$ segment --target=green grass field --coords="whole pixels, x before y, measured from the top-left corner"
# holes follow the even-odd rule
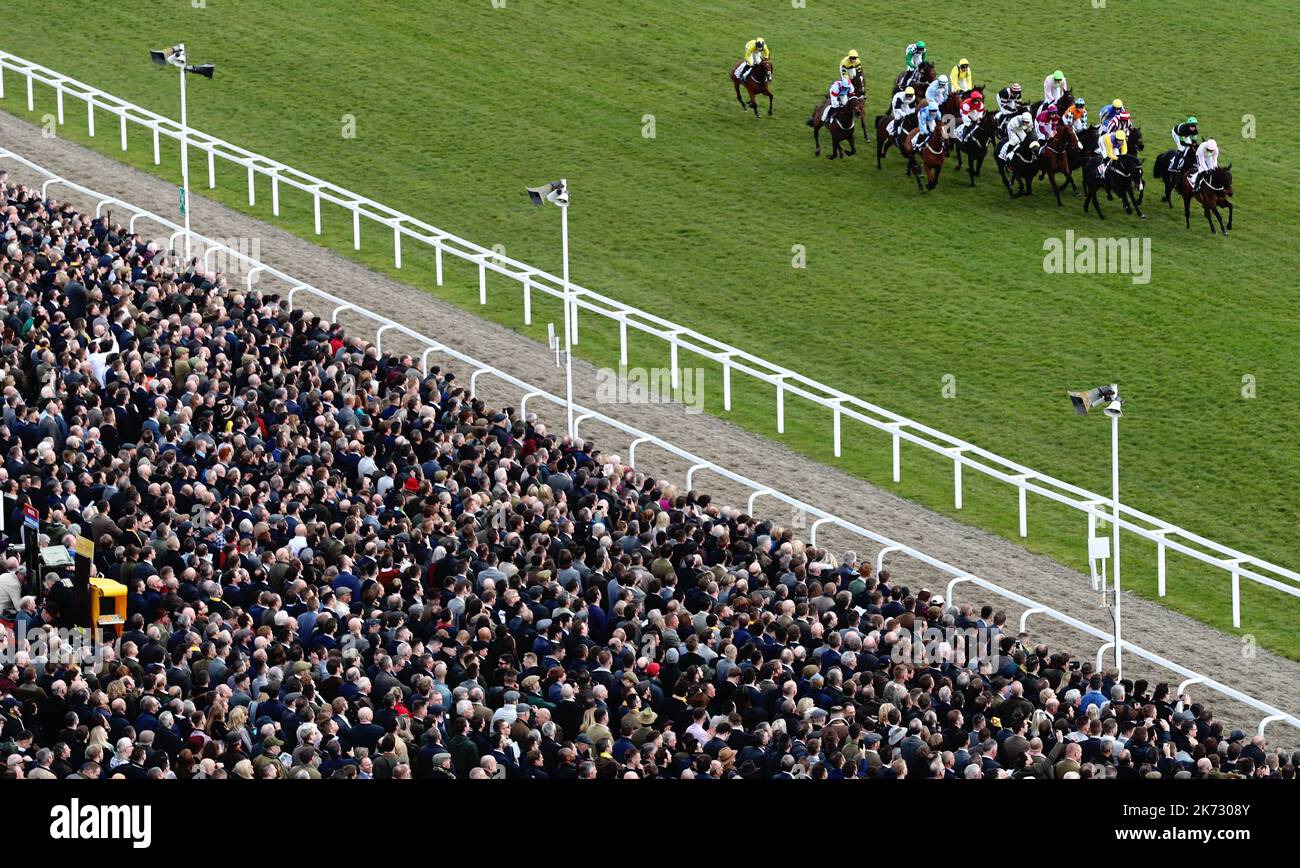
[[[1296,14],[1290,0],[1129,2],[982,2],[973,16],[900,14],[893,2],[681,0],[526,0],[401,3],[210,0],[203,10],[130,0],[97,6],[91,27],[76,2],[59,0],[0,13],[0,46],[169,116],[180,116],[175,75],[151,66],[145,50],[185,40],[193,62],[216,62],[215,80],[191,80],[190,121],[195,126],[558,273],[558,215],[527,207],[520,188],[564,174],[571,182],[574,281],[690,326],[1066,480],[1108,492],[1108,425],[1069,414],[1064,391],[1118,380],[1129,398],[1124,426],[1124,501],[1204,535],[1295,568],[1300,477],[1294,429],[1300,406],[1297,226],[1296,79],[1273,69],[1296,56]],[[1032,199],[1009,201],[990,160],[976,189],[948,168],[937,191],[920,195],[894,152],[878,172],[870,149],[845,162],[814,159],[806,120],[850,47],[864,57],[871,113],[883,111],[906,44],[921,36],[942,72],[964,54],[990,90],[1019,79],[1031,95],[1057,66],[1094,109],[1120,95],[1147,136],[1147,169],[1168,145],[1170,125],[1194,112],[1234,166],[1238,227],[1230,238],[1211,237],[1198,213],[1189,232],[1151,184],[1142,222],[1109,203],[1104,224],[1071,197],[1058,209],[1043,185]],[[889,483],[889,438],[847,425],[841,466],[951,515],[951,463],[937,456],[905,448],[902,484]],[[1136,286],[1127,275],[1044,274],[1044,241],[1073,229],[1078,235],[1151,238],[1151,283]],[[431,257],[406,244],[401,278],[520,329],[518,298],[498,281],[490,306],[479,308],[475,270],[449,264],[447,286],[434,287]],[[1230,630],[1227,575],[1171,554],[1168,606]],[[764,35],[774,51],[776,117],[742,115],[726,77],[747,38]],[[1243,627],[1263,645],[1300,660],[1296,599],[1244,582]],[[1086,570],[1083,515],[1031,498],[1029,548]],[[154,168],[148,136],[136,130],[122,153],[114,119],[101,114],[98,139],[86,139],[84,109],[71,99],[62,135],[169,178],[178,178],[174,145]],[[1017,501],[1011,489],[968,472],[963,520],[1015,538]],[[815,457],[832,460],[829,414],[791,399],[784,442]],[[363,227],[364,251],[352,253],[349,217],[326,207],[324,244],[390,272],[391,243],[385,231]],[[775,437],[772,390],[736,381],[734,421]],[[1125,546],[1126,588],[1155,596],[1155,548],[1134,540]],[[242,171],[218,164],[219,188],[207,192],[201,154],[193,163],[196,189],[248,211]],[[579,350],[595,362],[616,362],[617,329],[587,317]],[[38,123],[55,103],[46,90],[29,116],[21,79],[9,73],[2,108]],[[310,199],[283,190],[281,224],[312,238]],[[643,338],[632,342],[633,364],[666,364],[666,348]],[[708,411],[721,413],[720,374],[705,364]],[[560,314],[538,300],[533,336]],[[254,214],[270,219],[269,189],[261,189]],[[792,269],[793,245],[806,246],[807,268]],[[943,377],[956,377],[956,398],[942,398]],[[348,114],[356,118],[356,138],[341,135]],[[1242,397],[1247,374],[1256,382],[1256,398]]]

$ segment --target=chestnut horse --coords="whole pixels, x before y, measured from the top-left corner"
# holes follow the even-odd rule
[[[1058,185],[1055,179],[1057,174],[1064,174],[1067,184],[1078,194],[1078,189],[1075,184],[1070,166],[1072,154],[1080,154],[1082,150],[1078,137],[1071,125],[1062,123],[1046,144],[1041,147],[1038,158],[1039,178],[1046,176],[1050,183],[1058,204],[1062,206],[1060,191],[1064,185]]]
[[[940,122],[935,124],[935,132],[931,134],[926,144],[918,148],[916,143],[919,138],[919,132],[903,137],[899,149],[908,159],[907,173],[915,177],[919,190],[933,190],[938,184],[948,145],[946,125]],[[916,159],[918,152],[921,156],[927,183],[923,188],[921,182],[921,170],[917,165]]]

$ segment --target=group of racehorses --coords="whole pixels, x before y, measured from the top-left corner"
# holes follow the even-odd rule
[[[1036,119],[1043,105],[1042,101],[1003,112],[985,111],[982,118],[961,136],[951,135],[964,94],[953,91],[940,109],[944,120],[929,137],[917,135],[917,110],[905,117],[892,136],[888,133],[889,114],[874,117],[878,169],[891,146],[896,146],[907,160],[906,175],[914,178],[920,191],[935,189],[947,157],[955,151],[958,172],[965,166],[972,188],[991,149],[1002,181],[1011,198],[1032,195],[1033,180],[1047,179],[1059,206],[1063,204],[1060,192],[1067,187],[1083,198],[1084,212],[1092,208],[1104,220],[1097,194],[1105,192],[1107,199],[1118,198],[1126,213],[1146,217],[1141,209],[1145,188],[1142,132],[1137,126],[1127,129],[1127,151],[1108,163],[1097,151],[1101,130],[1095,124],[1079,132],[1069,123],[1061,121],[1046,141],[1029,136],[1003,160],[1007,121],[1025,109]],[[1161,154],[1155,162],[1155,177],[1165,183],[1164,201],[1172,207],[1172,193],[1181,192],[1188,228],[1192,200],[1201,205],[1213,234],[1216,221],[1225,236],[1233,219],[1231,164],[1216,168],[1194,188],[1190,160],[1178,160],[1179,151],[1171,150]],[[829,96],[823,99],[807,122],[813,132],[815,155],[821,155],[820,134],[824,128],[831,137],[831,160],[856,154],[855,129],[859,121],[866,128],[864,75],[860,68],[853,73],[853,94],[843,104],[831,109]],[[773,114],[772,65],[766,58],[742,79],[732,72],[731,79],[741,108],[759,117],[757,96],[767,96],[769,116]],[[934,66],[928,61],[900,74],[894,81],[894,94],[911,84],[919,96],[936,77]],[[1062,115],[1075,99],[1067,89],[1056,103]],[[1074,170],[1081,169],[1082,192],[1074,181]],[[1226,228],[1219,208],[1229,210]],[[923,98],[917,100],[916,110],[926,104]],[[740,95],[744,86],[749,100]],[[1180,161],[1177,172],[1170,168]]]

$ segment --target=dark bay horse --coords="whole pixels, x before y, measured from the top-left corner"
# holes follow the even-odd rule
[[[913,86],[917,91],[918,100],[923,97],[925,88],[930,82],[934,81],[937,76],[933,63],[925,61],[914,70],[905,70],[896,78],[891,96],[909,85]]]
[[[1001,144],[999,148],[999,154],[995,156],[1000,176],[1011,198],[1021,196],[1032,195],[1032,183],[1038,168],[1038,152],[1042,146],[1036,139],[1026,138],[1011,154],[1005,162],[1000,156]],[[1013,189],[1013,182],[1017,185]]]
[[[1193,198],[1202,205],[1211,233],[1214,234],[1214,219],[1217,219],[1220,230],[1225,237],[1232,228],[1234,208],[1230,198],[1233,194],[1233,184],[1230,164],[1225,167],[1219,167],[1212,170],[1208,177],[1202,179],[1197,189],[1193,190],[1191,184],[1192,174],[1188,173],[1183,176],[1180,187],[1184,201],[1186,225],[1190,229],[1190,208]],[[1229,216],[1225,228],[1220,211],[1220,206],[1227,207]]]
[[[734,86],[736,98],[741,105],[743,110],[752,110],[756,118],[759,116],[758,105],[756,99],[757,95],[766,95],[769,101],[768,116],[773,115],[773,95],[770,89],[770,85],[772,78],[772,65],[770,60],[764,59],[760,64],[752,68],[746,77],[742,80],[737,74],[739,67],[733,66],[730,70],[730,78]],[[748,104],[740,94],[740,90],[742,83],[748,93]]]
[[[996,133],[996,122],[992,113],[986,111],[985,115],[964,139],[959,138],[955,139],[955,148],[957,155],[957,170],[962,169],[962,158],[965,154],[967,171],[970,178],[970,186],[975,186],[975,179],[980,173],[983,164]]]
[[[1169,150],[1159,155],[1156,160],[1153,171],[1154,177],[1164,181],[1165,190],[1162,200],[1172,208],[1172,202],[1171,198],[1174,191],[1181,189],[1182,179],[1195,169],[1195,150],[1193,147],[1182,161],[1180,166],[1176,164],[1181,154],[1176,150]]]
[[[1074,97],[1072,91],[1068,89],[1063,92],[1062,96],[1054,102],[1062,116],[1068,108],[1074,104]],[[1038,100],[1033,103],[1030,109],[1035,119],[1041,111],[1046,101],[1044,100]]]
[[[867,124],[865,116],[866,93],[865,88],[865,77],[862,69],[858,67],[851,79],[854,89],[855,96],[860,98],[856,114],[858,119],[862,123],[865,142],[867,135]]]
[[[1101,156],[1088,157],[1083,166],[1084,202],[1084,213],[1088,211],[1090,204],[1094,206],[1099,218],[1104,219],[1097,196],[1099,190],[1104,188],[1108,194],[1118,195],[1126,213],[1136,212],[1141,219],[1145,217],[1140,208],[1141,192],[1144,187],[1142,160],[1132,154],[1126,154],[1116,158],[1102,177],[1097,173],[1104,160]]]
[[[899,129],[895,131],[895,136],[890,136],[887,129],[891,118],[891,114],[875,115],[877,166],[879,170],[882,166],[882,160],[891,145],[896,145],[910,130],[914,130],[917,125],[917,112],[912,112],[901,121]]]
[[[842,106],[832,111],[827,121],[823,124],[822,117],[829,103],[829,99],[824,99],[817,107],[806,123],[813,129],[815,148],[815,156],[820,156],[820,146],[819,135],[823,125],[830,131],[832,140],[832,152],[828,158],[832,160],[839,156],[846,157],[856,154],[855,131],[856,119],[860,111],[861,96],[854,95]],[[842,145],[846,139],[850,149],[845,153]]]

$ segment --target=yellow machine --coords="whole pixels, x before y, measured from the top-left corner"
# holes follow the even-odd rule
[[[116,636],[120,638],[126,620],[127,602],[127,587],[119,582],[104,577],[90,577],[89,582],[90,594],[89,623],[99,638],[105,629],[112,628]]]

